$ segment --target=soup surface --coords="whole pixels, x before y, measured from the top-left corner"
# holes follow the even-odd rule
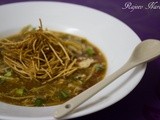
[[[48,106],[55,105],[63,103],[68,100],[77,95],[98,82],[104,78],[107,68],[107,63],[105,58],[101,51],[97,47],[90,43],[87,39],[77,36],[65,33],[47,30],[40,27],[38,29],[27,26],[18,33],[14,35],[10,36],[6,38],[1,38],[0,43],[0,81],[0,101],[5,102],[11,104],[25,106]]]

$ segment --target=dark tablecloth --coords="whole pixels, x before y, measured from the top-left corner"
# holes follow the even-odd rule
[[[157,59],[148,63],[146,71],[141,81],[138,85],[131,93],[121,100],[113,105],[109,107],[95,113],[93,113],[89,115],[73,119],[76,120],[160,120],[160,58],[157,58]],[[107,13],[119,19],[125,23],[134,30],[141,39],[144,40],[148,38],[152,38],[159,39],[160,41],[160,0],[128,0],[130,1],[124,0],[53,0],[51,1],[56,1],[72,3],[78,4],[94,8]],[[0,5],[10,3],[24,1],[32,1],[30,0],[1,0]]]

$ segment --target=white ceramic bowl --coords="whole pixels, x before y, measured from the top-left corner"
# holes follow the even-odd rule
[[[94,44],[100,48],[108,60],[108,71],[107,75],[112,73],[119,68],[126,62],[135,46],[140,42],[139,37],[126,25],[119,20],[109,15],[99,11],[86,7],[73,4],[62,3],[58,2],[24,2],[20,3],[17,3],[5,5],[0,6],[0,36],[3,37],[15,33],[19,30],[26,25],[30,24],[34,26],[39,26],[39,18],[41,18],[43,22],[43,26],[51,29],[65,32],[78,35],[83,36],[87,38]],[[81,116],[92,113],[107,107],[115,103],[124,97],[132,91],[141,79],[145,71],[146,65],[142,65],[131,70],[122,76],[110,85],[101,91],[93,97],[80,106],[71,114],[65,117],[68,118],[72,118]],[[56,106],[46,107],[24,107],[6,104],[0,102],[0,119],[22,120],[26,119],[27,120],[35,119],[33,120],[43,120],[54,119],[52,115]]]

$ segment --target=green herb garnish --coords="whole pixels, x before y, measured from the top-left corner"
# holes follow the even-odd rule
[[[96,72],[103,70],[104,70],[104,66],[102,64],[98,63],[95,65],[95,68]]]
[[[65,99],[69,97],[69,95],[67,91],[62,90],[59,92],[59,96],[61,99]]]
[[[40,98],[37,98],[34,103],[35,106],[43,106],[44,102],[44,99]]]
[[[95,53],[94,49],[92,47],[88,47],[86,50],[87,55],[89,56],[93,56]]]
[[[15,92],[18,96],[23,96],[25,92],[25,89],[23,88],[17,88]]]
[[[3,75],[6,77],[11,77],[12,75],[12,71],[8,71]]]

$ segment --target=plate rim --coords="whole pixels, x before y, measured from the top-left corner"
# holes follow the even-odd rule
[[[17,2],[4,4],[0,5],[0,8],[3,7],[15,5],[20,4],[31,4],[35,3],[42,4],[46,3],[49,4],[47,3],[55,4],[55,3],[67,5],[71,5],[85,8],[86,9],[95,10],[93,11],[97,12],[101,13],[105,15],[106,14],[111,17],[115,20],[122,23],[122,24],[126,26],[140,39],[138,35],[125,23],[117,18],[105,12],[98,10],[97,9],[86,6],[73,3],[66,2],[52,1],[25,1],[21,2]],[[73,118],[82,116],[90,114],[96,112],[105,108],[106,108],[106,106],[100,108],[99,109],[93,110],[87,113],[82,115],[83,114],[79,115],[74,115],[74,114],[70,116],[66,117],[67,118]],[[118,100],[117,102],[124,98],[125,97],[138,85],[142,78],[146,70],[146,66],[147,68],[146,64],[144,65],[143,66],[143,71],[141,75],[141,78],[137,84],[133,89],[128,92],[128,94],[127,94]],[[17,119],[15,120],[19,119],[23,119],[21,118],[26,119],[30,119],[28,118],[23,118],[25,117],[17,118],[18,117],[13,118],[13,116],[10,117],[13,119]],[[48,119],[51,117],[45,117],[41,119],[46,119],[46,118]],[[10,118],[7,116],[8,117],[3,116],[0,115],[0,116],[6,118]],[[116,103],[116,102],[110,105],[110,106],[114,104]],[[40,119],[41,118],[34,118],[36,119]],[[108,107],[109,107],[108,105],[107,108]]]

